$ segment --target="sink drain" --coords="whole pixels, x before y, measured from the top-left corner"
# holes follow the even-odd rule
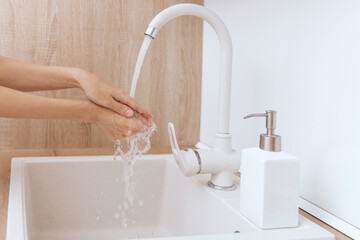
[[[235,231],[233,232],[235,233],[239,233],[241,232],[237,230]]]

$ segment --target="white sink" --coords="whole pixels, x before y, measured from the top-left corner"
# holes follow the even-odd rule
[[[288,239],[308,239],[327,240],[334,239],[333,235],[309,220],[300,215],[300,225],[296,228],[265,230],[259,229],[239,213],[239,190],[228,192],[222,192],[208,188],[206,182],[210,176],[184,177],[174,162],[172,155],[145,155],[135,164],[134,171],[136,182],[134,205],[134,211],[127,214],[127,228],[122,227],[122,220],[118,206],[122,204],[124,191],[124,184],[122,180],[122,165],[120,161],[113,161],[111,156],[63,157],[45,157],[13,158],[12,163],[7,232],[7,240],[96,240],[157,238],[168,239],[219,239],[223,240],[238,239]]]

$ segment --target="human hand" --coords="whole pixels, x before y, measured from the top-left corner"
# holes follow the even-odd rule
[[[147,127],[152,127],[152,121],[143,117],[135,111],[134,113],[134,117],[129,118],[118,114],[106,108],[101,107],[97,105],[90,101],[87,102],[90,106],[91,122],[95,123],[106,136],[109,140],[114,141],[123,138],[131,136],[139,132],[145,131]]]
[[[151,119],[152,115],[144,108],[132,98],[128,96],[126,92],[119,88],[105,81],[93,74],[84,70],[80,69],[73,69],[73,73],[75,78],[78,82],[84,92],[90,100],[99,105],[106,108],[110,109],[115,112],[125,117],[130,118],[134,116],[134,111],[140,113],[143,117],[147,119]]]

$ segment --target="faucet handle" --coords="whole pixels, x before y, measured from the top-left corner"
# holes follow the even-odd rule
[[[192,176],[197,174],[200,172],[200,168],[198,156],[196,154],[193,149],[180,150],[180,149],[177,142],[175,131],[175,127],[174,127],[173,123],[169,122],[168,125],[169,138],[172,151],[177,164],[185,176]]]
[[[169,139],[172,151],[175,157],[176,156],[180,154],[180,149],[178,145],[176,137],[175,128],[172,122],[169,122],[168,125]]]

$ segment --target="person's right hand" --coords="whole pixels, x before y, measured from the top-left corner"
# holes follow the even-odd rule
[[[106,108],[101,107],[89,101],[94,109],[94,116],[91,121],[96,124],[100,129],[107,137],[109,140],[114,141],[123,138],[131,136],[138,132],[145,131],[146,128],[152,126],[152,121],[143,117],[139,114],[134,114],[134,117],[131,118],[125,117]]]
[[[81,69],[75,68],[71,70],[76,80],[79,84],[81,88],[89,99],[96,104],[109,109],[125,117],[129,118],[134,117],[136,112],[140,113],[143,117],[147,119],[151,119],[152,115],[134,99],[129,96],[125,91],[117,87],[110,83],[103,80],[99,77],[91,73]]]

